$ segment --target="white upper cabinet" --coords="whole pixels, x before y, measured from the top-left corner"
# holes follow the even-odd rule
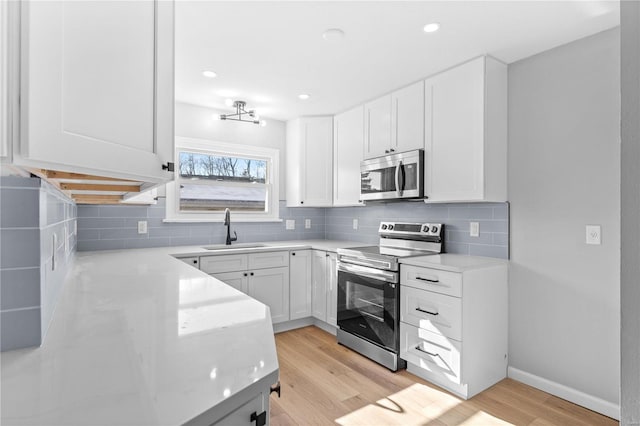
[[[423,148],[424,144],[424,82],[421,81],[365,104],[365,142],[364,157],[368,159],[391,153]]]
[[[365,205],[360,200],[360,163],[363,159],[364,139],[364,106],[357,107],[334,117],[334,130],[333,169],[334,173],[333,180],[333,206],[340,206]]]
[[[173,117],[174,100],[173,1],[148,2],[144,1],[124,2],[103,1],[87,2],[50,2],[22,2],[21,15],[21,132],[20,151],[15,160],[16,164],[155,182],[169,181],[174,174],[162,169],[162,165],[173,161],[174,142]]]
[[[391,137],[392,132],[391,127],[391,95],[387,95],[365,104],[365,135],[364,158],[370,158],[377,157],[389,153],[392,144]]]
[[[391,96],[391,105],[392,109],[391,120],[392,137],[391,142],[391,150],[398,152],[402,152],[417,149],[422,149],[424,146],[424,82],[420,81],[397,91],[393,92]]]
[[[430,201],[507,201],[507,65],[489,57],[480,57],[425,80],[425,194]]]
[[[333,198],[332,191],[333,172],[332,167],[333,151],[333,117],[304,117],[287,122],[286,148],[287,180],[287,207],[322,207],[331,206]]]

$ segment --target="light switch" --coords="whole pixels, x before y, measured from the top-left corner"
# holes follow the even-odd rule
[[[311,219],[305,219],[305,229],[310,229],[311,227]]]
[[[601,227],[598,225],[586,225],[586,244],[595,245],[601,245]]]
[[[470,222],[470,236],[473,237],[479,237],[479,222]]]
[[[295,220],[291,219],[287,219],[286,222],[286,230],[294,230],[295,228]]]
[[[353,218],[353,222],[352,226],[354,230],[357,230],[358,228],[358,220],[356,217],[354,220]]]
[[[147,221],[138,221],[138,234],[146,234],[148,230],[147,229]]]

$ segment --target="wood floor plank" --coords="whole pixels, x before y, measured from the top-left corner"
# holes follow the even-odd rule
[[[506,379],[471,399],[466,401],[405,371],[394,373],[347,348],[336,343],[336,337],[314,326],[276,334],[282,392],[282,397],[271,396],[272,408],[270,422],[274,426],[309,425],[324,425],[337,424],[345,426],[428,425],[440,426],[479,425],[521,425],[544,426],[587,425],[616,426],[616,421],[513,380]]]

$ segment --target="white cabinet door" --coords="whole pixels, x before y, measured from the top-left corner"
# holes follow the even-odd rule
[[[230,413],[226,416],[215,423],[211,426],[249,426],[254,425],[257,423],[251,419],[252,413],[258,415],[266,411],[267,425],[269,420],[269,401],[268,396],[265,398],[268,393],[261,393],[253,398]]]
[[[236,289],[246,294],[248,293],[248,272],[228,272],[226,273],[220,273],[212,274],[212,276],[227,284]]]
[[[389,152],[392,144],[391,139],[391,95],[387,95],[378,99],[365,104],[365,143],[364,158],[370,158],[377,157]]]
[[[248,291],[248,295],[269,306],[273,323],[283,322],[289,320],[289,267],[282,267],[280,268],[274,268],[249,271]]]
[[[173,106],[174,102],[173,75],[173,2],[117,2],[109,1],[75,2],[22,2],[22,58],[21,115],[22,124],[20,154],[17,163],[77,172],[143,180],[149,182],[162,182],[172,179],[173,174],[162,169],[162,165],[173,160]]]
[[[489,57],[481,57],[425,80],[425,194],[430,201],[506,201],[507,151],[507,66]]]
[[[311,307],[312,303],[311,283],[312,277],[312,250],[299,250],[297,251],[291,251],[290,255],[289,268],[290,278],[289,282],[290,288],[290,320],[308,317],[312,315]]]
[[[313,250],[312,275],[312,311],[313,317],[326,322],[327,320],[327,257],[325,251]]]
[[[286,142],[287,154],[287,206],[292,207],[302,206],[319,207],[332,206],[333,174],[332,166],[333,156],[333,117],[312,117],[293,120],[287,123],[287,138]]]
[[[337,296],[338,292],[337,285],[337,257],[336,253],[327,253],[327,276],[326,278],[328,286],[327,295],[327,323],[337,328]]]
[[[392,137],[391,150],[397,152],[402,152],[417,149],[423,149],[424,145],[424,82],[420,81],[404,88],[396,91],[392,93],[391,98],[392,116],[391,114],[392,126]]]
[[[334,121],[334,152],[333,206],[343,206],[364,205],[360,199],[360,163],[363,159],[364,143],[364,107],[360,106],[351,110],[335,116]]]

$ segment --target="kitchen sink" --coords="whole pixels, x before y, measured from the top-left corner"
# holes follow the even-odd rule
[[[240,244],[226,245],[220,245],[204,246],[203,248],[207,250],[226,250],[241,249],[245,249],[258,248],[267,247],[267,244],[252,243],[248,243],[244,244]]]

